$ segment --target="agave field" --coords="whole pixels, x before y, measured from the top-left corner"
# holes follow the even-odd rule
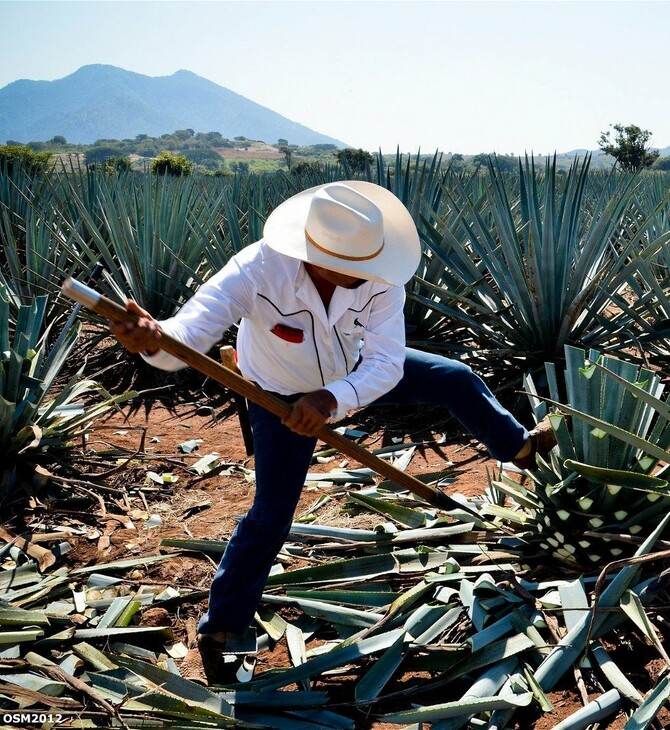
[[[321,448],[309,478],[309,508],[300,512],[269,579],[255,625],[236,650],[247,658],[232,682],[207,688],[183,677],[180,667],[224,539],[194,539],[185,528],[134,554],[81,560],[81,545],[109,545],[110,522],[132,533],[159,527],[171,498],[215,478],[253,484],[253,460],[225,461],[220,444],[204,455],[199,432],[172,453],[158,453],[143,436],[135,448],[120,449],[91,436],[110,417],[167,392],[171,401],[193,399],[190,376],[157,375],[109,339],[104,321],[61,296],[60,285],[69,275],[85,282],[97,263],[104,267],[96,288],[117,302],[131,297],[158,318],[168,317],[238,250],[261,237],[265,218],[279,203],[308,186],[353,177],[339,164],[302,177],[289,174],[174,177],[75,169],[37,172],[17,165],[0,171],[0,630],[0,711],[3,727],[144,728],[411,729],[662,728],[670,726],[669,585],[670,523],[670,407],[665,390],[670,352],[670,174],[591,171],[588,156],[565,171],[521,157],[516,173],[502,173],[491,157],[488,169],[469,175],[452,171],[440,159],[398,156],[393,164],[378,161],[363,177],[391,189],[405,204],[417,223],[424,249],[419,269],[407,286],[407,335],[410,345],[465,360],[531,425],[548,415],[558,441],[552,453],[524,474],[499,464],[483,475],[476,494],[463,494],[448,466],[421,477],[447,491],[464,509],[440,509]],[[435,444],[408,439],[374,451],[407,471],[418,452]],[[198,405],[216,419],[222,396],[199,381]],[[191,580],[179,580],[170,565],[185,556],[199,567]],[[560,692],[579,699],[552,725]],[[345,435],[367,444],[355,419],[340,426]],[[158,565],[173,583],[148,579]]]

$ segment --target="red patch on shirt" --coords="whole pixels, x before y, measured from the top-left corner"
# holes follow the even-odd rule
[[[300,343],[304,341],[304,331],[298,328],[294,328],[284,324],[278,323],[271,330],[271,332],[283,340],[293,343]]]

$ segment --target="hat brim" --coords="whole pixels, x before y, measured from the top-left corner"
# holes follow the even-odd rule
[[[421,247],[416,226],[407,208],[392,192],[376,184],[364,181],[341,181],[372,200],[381,210],[383,215],[384,245],[380,253],[371,259],[360,261],[343,260],[317,248],[309,242],[305,234],[305,225],[312,199],[315,193],[329,183],[313,187],[293,196],[279,205],[270,215],[265,223],[263,237],[267,244],[274,250],[294,258],[341,273],[359,278],[402,286],[410,279],[416,270],[421,256]]]

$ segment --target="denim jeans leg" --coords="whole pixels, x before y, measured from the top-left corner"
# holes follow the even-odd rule
[[[208,611],[199,622],[200,633],[212,633],[222,631],[244,633],[252,622],[273,563],[289,532],[317,439],[302,436],[291,431],[282,425],[279,418],[257,405],[249,403],[249,413],[254,439],[256,487],[253,505],[237,526],[224,553],[211,586]]]
[[[447,408],[477,440],[484,444],[494,458],[504,462],[514,458],[528,438],[528,430],[515,419],[499,402],[482,379],[466,364],[439,355],[406,348],[406,355],[403,378],[393,389],[376,401],[373,405],[386,405],[423,404]]]

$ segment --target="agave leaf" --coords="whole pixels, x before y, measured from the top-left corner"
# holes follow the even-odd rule
[[[162,538],[160,544],[162,546],[169,547],[173,547],[185,550],[194,550],[216,554],[223,554],[228,544],[227,540],[194,539]]]
[[[582,730],[588,726],[614,714],[619,710],[622,705],[621,697],[619,693],[616,689],[612,689],[602,695],[597,699],[592,701],[556,725],[553,730]]]
[[[550,699],[536,680],[532,672],[525,668],[524,669],[524,676],[535,698],[544,712],[551,712],[554,708]]]
[[[365,483],[374,481],[375,472],[372,469],[363,468],[359,469],[339,469],[323,473],[307,473],[305,480],[306,483],[318,482],[349,483]]]
[[[133,602],[131,598],[125,597],[118,597],[114,599],[109,607],[98,623],[96,629],[102,629],[109,628],[118,625],[117,622],[127,607]],[[136,611],[139,607],[139,602],[135,602],[137,605]]]
[[[502,661],[483,672],[460,699],[464,701],[471,699],[497,696],[515,672],[518,666],[518,661],[515,656]],[[458,730],[472,721],[473,715],[465,714],[458,717],[439,721],[432,726],[433,730]]]
[[[24,642],[34,642],[45,634],[41,629],[25,629],[18,631],[0,631],[0,646],[12,645]]]
[[[286,640],[290,658],[293,666],[298,666],[307,662],[305,636],[302,630],[294,624],[288,623],[286,627]],[[305,680],[303,683],[304,689],[309,689],[309,682]]]
[[[546,399],[548,403],[556,406],[559,410],[599,429],[623,442],[628,444],[664,462],[670,460],[670,453],[659,447],[655,444],[614,425],[572,407],[550,399]]]
[[[0,607],[0,626],[40,626],[49,625],[50,621],[43,611],[39,610],[33,610],[31,611],[18,608],[8,608]]]
[[[593,657],[597,662],[601,670],[612,686],[631,702],[637,705],[641,705],[644,699],[640,693],[616,664],[605,650],[599,641],[593,641],[590,647]]]
[[[652,394],[642,387],[636,382],[632,382],[621,376],[609,368],[604,367],[600,362],[594,362],[595,366],[604,372],[607,377],[610,378],[627,390],[637,398],[649,405],[667,421],[670,421],[670,406],[665,402]]]
[[[572,469],[588,479],[598,483],[623,487],[646,492],[656,493],[670,497],[669,481],[649,475],[633,472],[605,468],[590,465],[567,459],[564,463],[566,468]]]
[[[489,712],[495,710],[528,706],[532,701],[534,695],[530,692],[517,695],[510,694],[503,696],[481,697],[473,698],[467,697],[462,700],[424,707],[417,709],[382,715],[381,720],[392,723],[400,723],[409,721],[424,722],[432,722],[455,717],[466,717],[485,712]]]
[[[349,492],[348,497],[353,501],[363,504],[373,510],[392,519],[396,522],[405,527],[414,528],[423,527],[426,522],[426,515],[422,510],[406,508],[399,504],[378,499],[358,493]]]
[[[90,639],[120,637],[128,638],[133,635],[150,634],[154,634],[167,641],[172,640],[172,631],[169,627],[155,626],[139,626],[135,627],[76,629],[73,636],[78,639]]]
[[[265,630],[272,640],[275,642],[279,641],[286,631],[288,627],[287,622],[280,616],[276,613],[266,608],[260,608],[257,612],[255,617],[257,621]]]
[[[391,533],[374,530],[366,530],[358,528],[347,528],[316,524],[301,524],[293,522],[290,533],[293,536],[303,536],[316,537],[322,540],[329,538],[346,541],[355,542],[377,542],[390,541],[393,536]]]
[[[389,605],[397,598],[397,594],[391,591],[388,586],[370,586],[368,590],[363,590],[360,586],[355,590],[302,590],[290,589],[285,592],[288,597],[293,597],[318,600],[348,606],[384,607]]]
[[[297,598],[285,599],[278,596],[264,597],[274,602],[287,602],[291,604],[296,604],[309,616],[340,625],[346,626],[367,627],[373,626],[384,617],[380,614],[364,611],[321,601]]]
[[[463,661],[456,664],[454,668],[449,670],[444,678],[446,680],[453,680],[466,674],[472,673],[480,669],[497,663],[508,658],[534,648],[534,642],[523,633],[515,635],[491,643],[465,657]]]
[[[211,722],[215,720],[223,726],[232,726],[233,720],[230,714],[215,709],[213,700],[205,701],[189,695],[178,695],[165,687],[156,688],[154,683],[145,684],[146,689],[142,691],[137,685],[138,675],[134,675],[130,681],[99,673],[90,673],[89,677],[91,685],[102,697],[116,704],[122,704],[125,711],[139,713],[143,716],[150,715],[157,715],[169,718],[188,718],[192,716],[203,718]],[[227,709],[227,704],[222,702],[222,707]]]
[[[481,629],[471,636],[467,637],[466,641],[473,653],[511,633],[514,627],[512,614],[507,614],[498,620],[489,624],[486,628]]]
[[[86,566],[70,571],[70,575],[78,575],[96,571],[111,570],[117,570],[131,568],[162,561],[174,557],[176,553],[168,553],[170,554],[147,556],[124,560],[119,560],[104,564],[98,564],[91,566]]]
[[[237,708],[249,705],[253,707],[282,708],[316,707],[327,703],[329,698],[328,693],[324,691],[265,691],[261,693],[236,689],[232,691],[217,691],[226,701]]]
[[[52,680],[48,680],[36,674],[29,672],[21,672],[23,673],[0,674],[0,681],[29,689],[51,697],[57,697],[63,695],[68,686],[65,683]]]
[[[667,701],[670,696],[670,678],[666,675],[647,696],[642,704],[632,715],[624,727],[624,730],[644,730],[649,727]]]
[[[575,625],[558,643],[552,651],[535,671],[535,679],[545,691],[550,691],[560,679],[573,665],[575,661],[584,651],[590,630],[595,635],[604,621],[604,616],[596,614],[591,627],[591,616],[583,616]],[[635,565],[628,565],[621,569],[614,577],[600,597],[600,606],[611,607],[617,605],[621,597],[638,574],[640,568]],[[662,521],[636,552],[636,556],[641,556],[649,553],[670,521],[670,513]]]
[[[316,583],[335,582],[347,579],[360,579],[376,577],[389,573],[397,572],[398,566],[392,555],[385,555],[366,557],[335,561],[322,565],[292,570],[282,574],[270,575],[267,581],[266,586],[291,585],[306,583]]]
[[[581,578],[576,580],[559,585],[558,590],[563,611],[563,616],[566,627],[569,631],[575,627],[580,620],[589,615],[588,599]]]
[[[412,639],[412,645],[427,645],[434,639],[455,624],[462,615],[462,607],[442,606],[428,606],[424,605],[415,610],[408,618],[403,626]]]
[[[362,640],[353,645],[337,647],[323,655],[309,660],[301,665],[267,678],[261,676],[252,682],[254,689],[264,692],[307,679],[336,667],[341,667],[354,662],[366,656],[384,651],[404,635],[404,631],[400,629],[391,631]]]
[[[627,590],[621,598],[620,603],[621,607],[626,614],[645,635],[656,648],[667,665],[670,669],[670,658],[667,654],[659,637],[643,606],[639,596],[633,590]]]
[[[232,707],[216,693],[198,684],[166,671],[146,662],[126,656],[109,656],[108,658],[120,666],[126,668],[149,681],[153,686],[159,686],[165,691],[176,697],[187,700],[195,705],[228,717],[232,716]]]
[[[355,689],[355,698],[357,702],[365,702],[376,698],[401,664],[404,657],[403,647],[404,643],[404,636],[400,635],[394,643],[387,649],[383,653],[357,683]]]

